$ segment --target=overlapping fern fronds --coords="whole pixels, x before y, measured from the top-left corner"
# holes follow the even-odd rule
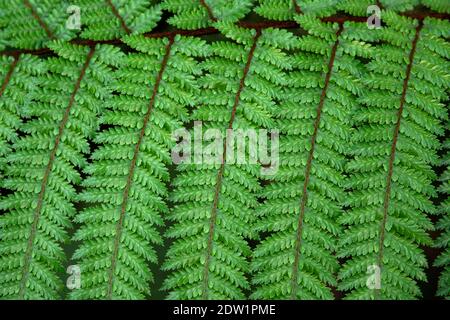
[[[162,13],[159,1],[153,0],[135,0],[131,1],[125,0],[76,0],[71,3],[80,9],[80,21],[83,26],[83,30],[80,34],[82,38],[97,40],[106,40],[118,38],[128,34],[140,34],[151,31],[159,21]]]
[[[335,273],[339,265],[333,254],[337,247],[337,240],[342,230],[335,220],[342,215],[342,204],[345,198],[343,173],[351,133],[350,122],[351,110],[357,106],[356,99],[361,90],[362,65],[354,56],[368,57],[370,49],[364,42],[355,42],[349,35],[358,24],[326,24],[313,17],[305,15],[295,18],[310,34],[298,39],[298,47],[302,50],[294,56],[294,70],[290,75],[290,87],[285,90],[283,101],[275,111],[276,125],[283,133],[280,144],[280,169],[262,193],[266,200],[258,210],[257,230],[270,234],[253,252],[252,270],[254,274],[253,281],[257,288],[251,297],[262,299],[332,299],[333,295],[329,287],[336,285]]]
[[[11,47],[29,49],[40,48],[46,46],[54,39],[65,40],[69,40],[74,37],[76,31],[66,28],[66,21],[70,15],[67,11],[67,4],[60,0],[0,0],[0,49],[7,46]]]
[[[38,58],[30,55],[23,55],[14,57],[5,56],[1,57],[0,62],[1,81],[0,90],[0,178],[5,164],[5,157],[11,150],[11,143],[17,141],[18,131],[21,126],[21,116],[27,107],[34,92],[37,88],[36,77],[45,72],[43,64]]]
[[[38,87],[24,113],[30,119],[19,128],[26,134],[13,144],[14,151],[6,157],[7,165],[1,187],[12,190],[10,194],[0,199],[0,209],[7,211],[0,219],[0,297],[20,299],[57,299],[63,284],[58,275],[66,258],[61,245],[68,240],[67,231],[75,214],[75,209],[72,203],[76,193],[74,186],[80,183],[81,178],[77,169],[86,165],[84,155],[90,151],[87,138],[92,136],[97,127],[97,116],[102,112],[104,100],[110,96],[112,78],[110,65],[115,65],[121,53],[118,49],[110,46],[84,47],[55,42],[51,47],[59,56],[45,59],[45,67],[49,72],[36,77]]]
[[[86,189],[80,194],[80,199],[93,205],[78,214],[74,221],[83,224],[73,239],[82,242],[74,257],[81,269],[83,276],[80,289],[73,291],[71,297],[78,299],[141,299],[150,295],[149,285],[153,277],[147,263],[157,263],[157,254],[152,245],[163,243],[157,227],[163,226],[162,214],[167,212],[166,196],[168,192],[165,184],[169,179],[168,166],[171,162],[170,151],[174,144],[171,138],[171,133],[182,126],[187,117],[186,107],[194,105],[199,93],[195,77],[201,76],[201,69],[194,58],[204,56],[209,51],[206,42],[196,38],[179,36],[168,39],[147,39],[140,36],[130,36],[123,40],[140,53],[131,53],[122,61],[120,70],[115,72],[117,95],[110,99],[102,117],[102,124],[109,127],[96,135],[95,142],[101,146],[92,154],[93,163],[84,171],[89,175],[82,183]]]
[[[253,237],[254,209],[258,204],[257,195],[261,188],[258,179],[261,174],[261,164],[238,164],[234,162],[227,162],[227,152],[237,152],[231,145],[231,140],[226,140],[222,146],[212,154],[219,162],[179,165],[178,175],[174,181],[175,190],[170,198],[176,203],[167,219],[175,222],[166,233],[167,237],[173,238],[174,242],[168,251],[164,269],[171,271],[165,282],[164,288],[169,291],[169,299],[245,299],[244,291],[249,289],[247,257],[251,254],[246,238]],[[274,101],[281,98],[283,86],[288,85],[285,71],[291,68],[290,62],[284,50],[292,49],[295,42],[294,36],[284,30],[268,29],[259,32],[240,28],[227,23],[222,23],[217,26],[231,41],[216,42],[211,45],[212,55],[203,65],[207,73],[200,83],[205,90],[199,105],[192,115],[191,120],[201,121],[205,129],[218,129],[225,138],[226,129],[243,129],[271,127],[271,110],[276,106]],[[205,141],[203,148],[209,146]]]
[[[425,281],[426,258],[420,246],[432,244],[427,231],[434,228],[428,216],[436,211],[431,199],[437,195],[432,183],[436,177],[431,167],[437,163],[436,152],[440,145],[437,136],[445,133],[440,120],[447,119],[447,111],[442,101],[447,99],[446,90],[449,84],[448,67],[449,45],[442,39],[448,32],[448,26],[444,27],[441,21],[430,19],[420,22],[399,16],[391,12],[383,12],[383,18],[388,26],[376,31],[376,39],[384,42],[377,46],[367,67],[369,72],[363,81],[366,88],[360,100],[362,106],[354,115],[356,131],[352,136],[352,154],[355,158],[347,164],[347,172],[351,175],[348,186],[350,193],[347,203],[351,209],[339,220],[348,227],[340,241],[339,256],[347,259],[340,271],[340,290],[347,291],[347,299],[412,299],[422,296],[416,281]],[[373,284],[368,283],[368,272],[375,276]]]
[[[169,24],[184,29],[197,29],[212,26],[216,21],[229,22],[235,22],[244,17],[251,9],[253,0],[164,0],[161,7],[174,14],[173,16],[168,19]]]
[[[441,254],[434,262],[435,265],[443,268],[439,281],[437,294],[450,300],[450,199],[448,196],[450,193],[450,171],[449,167],[450,159],[450,142],[448,139],[444,145],[448,151],[444,157],[443,163],[446,167],[446,169],[440,178],[442,183],[439,190],[446,198],[441,205],[440,210],[443,216],[437,224],[436,228],[443,232],[436,241],[437,246],[444,250]]]
[[[440,253],[434,264],[441,273],[436,295],[450,298],[448,154],[448,96],[450,85],[449,0],[70,0],[0,0],[0,299],[145,299],[164,294],[170,299],[332,299],[339,295],[347,299],[418,299],[422,294],[420,287],[427,279],[430,255]],[[79,289],[68,284],[69,294],[63,298],[64,268],[80,267]],[[377,12],[381,8],[380,26],[366,20]],[[164,278],[162,288],[153,288],[154,273]]]

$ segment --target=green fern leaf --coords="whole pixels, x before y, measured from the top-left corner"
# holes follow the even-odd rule
[[[436,178],[431,166],[437,162],[436,150],[440,147],[436,136],[443,134],[441,120],[447,118],[447,111],[441,102],[447,99],[445,91],[449,84],[448,63],[445,59],[449,51],[449,44],[433,47],[432,43],[440,42],[442,29],[436,27],[434,19],[427,19],[421,24],[387,10],[382,16],[388,27],[373,31],[383,43],[377,46],[367,67],[369,72],[363,81],[366,88],[360,99],[362,106],[355,113],[355,132],[352,138],[352,154],[354,158],[346,165],[349,176],[348,187],[350,191],[347,203],[351,210],[340,218],[340,222],[348,227],[340,242],[339,256],[347,259],[340,271],[339,290],[348,291],[346,299],[413,299],[422,295],[416,282],[426,280],[424,269],[427,265],[426,257],[419,246],[432,244],[427,231],[433,228],[427,215],[436,212],[430,198],[437,195],[431,183]]]
[[[434,261],[434,265],[443,268],[443,271],[440,277],[437,294],[450,300],[450,226],[450,218],[449,214],[450,210],[450,199],[448,196],[450,189],[449,183],[450,179],[450,171],[449,167],[450,159],[450,154],[448,151],[444,158],[443,164],[447,166],[447,167],[441,178],[442,183],[439,190],[444,195],[448,195],[441,205],[440,211],[443,215],[435,227],[443,232],[436,241],[436,246],[441,248],[444,250],[438,258]],[[448,139],[445,144],[446,149],[450,150],[450,142]]]
[[[10,144],[17,141],[18,131],[21,126],[21,116],[28,105],[37,87],[36,76],[44,72],[43,64],[38,58],[28,55],[21,55],[14,57],[2,56],[0,60],[0,68],[2,83],[0,87],[0,177],[5,165],[5,157],[11,150]]]
[[[258,299],[333,299],[329,286],[336,286],[335,272],[339,266],[333,254],[337,246],[337,237],[342,233],[336,220],[342,213],[342,203],[344,198],[343,171],[351,132],[349,120],[352,109],[357,103],[356,98],[361,91],[360,77],[363,65],[351,56],[355,55],[349,48],[350,41],[347,34],[353,28],[349,25],[326,24],[309,15],[295,17],[298,23],[310,33],[298,39],[298,47],[302,50],[294,56],[295,69],[290,75],[290,88],[285,90],[284,98],[280,107],[276,109],[277,126],[283,133],[280,144],[280,170],[261,193],[266,200],[257,210],[258,219],[257,230],[269,234],[254,250],[252,264],[253,284],[257,287],[251,297]]]
[[[162,4],[163,8],[174,14],[175,15],[168,19],[169,24],[182,29],[187,29],[189,30],[203,28],[212,26],[215,21],[231,22],[235,22],[244,17],[251,9],[253,0],[164,0]]]
[[[169,291],[169,299],[243,299],[249,286],[246,275],[249,269],[246,259],[251,254],[246,238],[254,238],[253,223],[254,209],[258,204],[257,195],[261,188],[258,179],[261,174],[261,166],[257,164],[238,164],[229,160],[227,155],[230,150],[234,152],[236,147],[229,147],[230,140],[226,140],[217,152],[220,162],[183,164],[178,167],[178,175],[174,182],[175,189],[170,198],[175,204],[168,217],[175,224],[168,229],[166,236],[175,240],[167,252],[163,269],[170,271],[169,277],[165,280],[163,288]],[[223,34],[236,41],[220,41],[212,44],[213,55],[203,63],[208,73],[200,82],[205,90],[198,107],[190,119],[202,122],[206,129],[218,129],[225,136],[226,129],[240,130],[273,127],[270,112],[275,106],[275,100],[281,98],[282,88],[287,84],[286,69],[290,69],[290,62],[284,50],[289,48],[293,35],[283,30],[269,29],[258,32],[237,27],[228,23],[222,22],[217,25]],[[203,149],[209,144],[204,143]]]
[[[100,146],[92,155],[93,162],[85,171],[90,176],[83,181],[84,189],[79,198],[92,205],[79,214],[74,220],[83,225],[76,233],[74,240],[83,242],[73,256],[78,261],[82,275],[81,288],[70,293],[72,299],[141,299],[151,294],[148,287],[153,275],[146,263],[157,263],[157,255],[153,246],[163,242],[158,230],[163,224],[161,214],[168,210],[165,201],[168,192],[165,184],[169,178],[168,166],[171,161],[169,150],[174,144],[170,136],[187,118],[186,106],[194,104],[199,93],[194,76],[201,76],[201,69],[194,58],[203,56],[209,52],[206,43],[199,39],[179,36],[169,39],[148,39],[138,36],[131,36],[124,39],[127,44],[141,53],[130,53],[123,62],[122,68],[114,73],[117,80],[116,90],[119,94],[109,101],[109,106],[102,118],[102,125],[109,127],[96,136],[95,140]]]
[[[156,26],[160,19],[162,14],[160,6],[156,0],[135,0],[131,1],[117,0],[75,0],[72,3],[80,8],[81,12],[81,23],[83,27],[81,34],[82,38],[97,40],[108,40],[118,38],[128,34],[139,34],[151,31]]]
[[[55,39],[62,40],[71,40],[75,35],[77,31],[66,28],[66,22],[69,16],[66,11],[68,6],[63,1],[57,0],[37,1],[39,0],[0,0],[0,10],[0,47],[5,46],[27,49],[34,49],[44,47],[48,45],[50,41]]]
[[[51,47],[60,57],[48,58],[44,63],[49,72],[39,76],[37,82],[39,86],[36,90],[32,101],[23,113],[30,119],[20,127],[27,134],[13,144],[14,152],[6,156],[7,164],[2,187],[11,190],[11,194],[0,199],[0,209],[7,211],[0,218],[0,297],[18,299],[57,299],[63,285],[57,274],[62,270],[65,259],[62,244],[68,240],[67,231],[71,224],[70,219],[76,213],[72,202],[75,198],[75,187],[82,179],[76,169],[86,164],[83,154],[89,152],[87,137],[91,136],[97,127],[97,116],[101,111],[104,100],[110,96],[111,70],[107,63],[119,54],[118,50],[109,46],[87,47],[79,47],[63,43],[52,43]]]

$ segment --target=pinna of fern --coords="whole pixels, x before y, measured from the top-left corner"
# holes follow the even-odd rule
[[[78,168],[85,166],[86,162],[83,154],[90,152],[87,140],[97,128],[97,118],[102,108],[104,100],[110,96],[112,78],[110,65],[116,65],[120,53],[117,48],[101,45],[92,48],[59,42],[51,43],[51,48],[58,56],[49,58],[44,62],[47,72],[36,77],[38,86],[33,95],[32,101],[24,111],[24,116],[30,119],[19,128],[26,134],[13,143],[13,151],[6,158],[5,177],[2,181],[2,188],[8,189],[12,192],[0,199],[0,210],[5,212],[0,218],[0,297],[8,299],[57,299],[63,284],[58,275],[63,269],[65,258],[62,245],[68,239],[67,230],[71,224],[70,220],[76,212],[72,203],[75,198],[75,187],[81,180]]]
[[[247,239],[255,236],[253,229],[254,208],[258,205],[257,196],[261,189],[258,180],[261,174],[261,165],[252,163],[240,164],[226,156],[230,151],[234,155],[237,145],[232,143],[230,138],[220,145],[220,150],[210,151],[215,161],[178,165],[178,174],[173,183],[175,189],[171,195],[171,199],[175,204],[168,217],[173,223],[165,235],[174,240],[167,253],[163,269],[169,271],[169,276],[165,280],[163,288],[169,291],[168,299],[245,299],[245,290],[250,288],[246,276],[249,271],[247,257],[251,254]],[[294,38],[292,34],[284,30],[273,29],[257,30],[244,29],[229,23],[216,23],[220,31],[230,40],[214,42],[211,46],[212,54],[203,64],[207,74],[199,81],[205,90],[197,109],[192,113],[191,120],[201,121],[204,129],[218,129],[224,138],[227,129],[237,130],[267,128],[272,128],[271,109],[275,108],[275,101],[281,98],[283,86],[287,85],[286,70],[291,69],[290,60],[284,50],[292,49]],[[207,148],[209,144],[205,140],[202,148]]]
[[[117,94],[110,100],[100,122],[109,128],[98,133],[94,141],[101,146],[92,155],[93,163],[84,170],[88,176],[82,184],[85,189],[78,198],[91,205],[76,216],[75,221],[82,225],[73,238],[82,243],[73,256],[82,270],[81,288],[72,292],[70,297],[74,299],[143,299],[149,296],[152,274],[148,264],[157,262],[157,254],[153,246],[162,243],[158,228],[164,224],[161,215],[168,211],[166,202],[167,192],[166,184],[169,179],[168,166],[171,162],[170,151],[174,144],[170,134],[181,127],[187,116],[186,107],[194,105],[199,93],[195,77],[200,76],[202,71],[196,60],[209,52],[206,42],[198,38],[177,36],[173,38],[152,39],[139,36],[127,36],[122,40],[139,53],[129,53],[124,59],[120,69],[115,72]]]
[[[274,113],[276,120],[275,126],[281,129],[280,148],[280,168],[262,192],[264,203],[257,208],[257,230],[267,235],[253,252],[252,263],[253,284],[256,288],[251,297],[257,299],[334,299],[330,286],[336,286],[335,274],[338,268],[338,263],[334,255],[341,230],[336,220],[342,213],[342,204],[345,197],[343,173],[351,131],[349,120],[361,89],[360,79],[363,67],[355,56],[368,57],[371,48],[364,43],[350,38],[353,29],[363,30],[358,24],[350,23],[343,25],[324,23],[311,15],[298,15],[295,20],[310,34],[298,39],[299,52],[293,56],[295,70],[290,75],[290,87],[284,90],[284,100]]]
[[[191,30],[212,26],[216,21],[231,22],[236,22],[245,16],[251,9],[253,0],[165,0],[161,4],[162,8],[174,14],[173,16],[168,19],[168,23],[179,28]]]
[[[350,192],[347,203],[350,208],[339,221],[348,228],[340,240],[339,257],[347,259],[339,273],[339,289],[347,293],[346,299],[414,299],[422,295],[416,281],[426,281],[424,269],[427,265],[427,260],[420,246],[432,244],[427,232],[434,227],[427,215],[437,211],[429,198],[437,196],[431,182],[436,178],[431,166],[438,162],[436,151],[440,146],[437,136],[444,133],[441,121],[447,117],[447,112],[442,102],[447,99],[446,91],[449,85],[448,63],[449,46],[443,38],[448,37],[449,23],[427,18],[423,21],[412,20],[398,15],[390,11],[385,11],[382,18],[388,26],[374,31],[374,38],[380,42],[367,66],[369,72],[363,80],[366,89],[360,99],[361,107],[353,117],[356,130],[352,137],[352,159],[347,166],[347,171],[350,176],[348,186]]]
[[[436,11],[442,13],[450,13],[450,2],[446,0],[420,0],[421,4],[431,9],[431,10]]]
[[[140,34],[151,31],[159,21],[162,13],[161,7],[156,0],[135,0],[131,1],[127,0],[75,0],[70,3],[80,8],[80,20],[82,27],[81,37],[86,39],[101,40],[108,40],[118,38],[128,34]]]
[[[71,40],[75,35],[76,31],[66,28],[66,22],[70,14],[66,12],[68,5],[64,2],[60,0],[0,0],[0,47],[5,46],[27,49],[34,49],[44,47],[51,41],[55,39],[64,40]]]
[[[265,18],[270,19],[283,21],[288,20],[294,20],[296,15],[301,14],[313,15],[317,17],[326,17],[334,14],[339,11],[343,11],[358,16],[366,16],[368,6],[374,4],[372,0],[302,0],[257,0],[258,4],[254,10],[256,13]]]
[[[387,9],[398,12],[402,12],[411,11],[420,4],[439,12],[446,13],[450,13],[450,5],[448,0],[381,0],[377,1],[369,0],[257,0],[254,11],[261,16],[268,19],[279,20],[283,21],[288,20],[293,20],[296,14],[311,14],[320,17],[327,17],[342,11],[352,15],[364,17],[372,13],[367,11],[370,6],[377,5],[381,9]]]
[[[436,246],[443,249],[443,251],[439,257],[434,261],[434,265],[443,268],[439,281],[437,295],[441,296],[447,299],[450,299],[450,213],[450,199],[448,196],[450,193],[450,168],[449,170],[450,156],[450,140],[447,140],[443,146],[448,150],[443,160],[443,164],[447,167],[440,179],[442,183],[439,188],[444,197],[447,196],[440,206],[440,211],[443,215],[436,225],[437,229],[442,231],[441,235],[436,240]]]
[[[335,0],[257,0],[258,4],[254,10],[258,14],[268,19],[279,20],[293,20],[297,14],[303,14],[303,13],[320,17],[334,14],[338,8],[338,2]]]
[[[0,94],[0,177],[5,165],[5,157],[11,150],[11,144],[17,140],[18,132],[21,126],[21,116],[30,101],[30,98],[37,87],[36,80],[36,76],[44,72],[44,65],[38,58],[27,54],[15,56],[14,57],[4,56],[0,56],[0,73],[1,77]]]

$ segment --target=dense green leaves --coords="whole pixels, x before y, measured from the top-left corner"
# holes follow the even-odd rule
[[[150,0],[135,0],[131,1],[121,0],[75,0],[72,4],[78,6],[81,12],[80,16],[81,22],[84,27],[81,33],[81,37],[89,39],[100,40],[105,40],[118,38],[127,34],[139,34],[151,31],[156,25],[160,19],[162,13],[160,5],[156,4],[160,1]]]
[[[261,193],[266,202],[257,209],[257,230],[270,235],[254,250],[252,263],[253,283],[257,286],[252,298],[287,299],[333,299],[329,286],[336,286],[335,274],[338,264],[334,255],[341,229],[336,221],[342,214],[342,204],[345,198],[343,173],[350,136],[350,113],[357,104],[356,99],[361,90],[360,78],[362,66],[347,47],[348,38],[345,28],[330,24],[324,24],[310,16],[300,16],[297,21],[311,34],[299,39],[297,45],[301,50],[293,56],[294,71],[289,74],[290,87],[285,90],[279,107],[275,110],[276,126],[283,132],[280,143],[280,169]],[[363,48],[364,43],[357,43]]]
[[[253,0],[165,0],[161,3],[163,8],[174,14],[168,21],[171,25],[184,29],[197,29],[211,26],[215,21],[234,22],[242,18],[250,11]]]
[[[23,55],[19,57],[14,57],[2,56],[0,62],[1,68],[0,105],[0,175],[5,165],[4,158],[11,150],[11,143],[17,141],[18,132],[17,131],[21,126],[21,116],[30,103],[30,99],[37,88],[37,84],[36,77],[45,71],[42,61],[35,57],[28,55]]]
[[[449,46],[441,42],[433,21],[427,19],[419,27],[417,21],[402,18],[392,12],[384,12],[384,18],[389,27],[378,30],[376,38],[384,43],[375,48],[367,68],[369,72],[363,80],[364,90],[360,100],[362,105],[355,113],[354,120],[356,129],[352,137],[352,160],[347,164],[349,194],[346,203],[351,209],[339,219],[347,228],[340,241],[339,256],[347,259],[339,274],[341,290],[350,291],[346,298],[355,299],[412,299],[421,296],[417,281],[426,281],[425,269],[428,261],[419,246],[432,244],[427,232],[434,227],[427,215],[437,211],[430,198],[437,196],[431,182],[436,178],[431,166],[437,163],[436,151],[439,147],[437,136],[444,134],[440,120],[448,118],[443,102],[447,99],[445,91],[449,86],[448,76],[445,72],[450,66],[444,58],[448,55]],[[376,268],[380,270],[380,288],[368,286],[368,274]],[[441,43],[437,48],[431,45],[436,42]]]
[[[448,150],[443,159],[443,163],[446,167],[446,169],[440,178],[441,180],[440,190],[445,198],[446,195],[446,198],[441,205],[440,210],[442,217],[437,224],[437,228],[443,232],[436,241],[437,246],[443,249],[442,253],[434,262],[435,265],[443,268],[443,271],[440,277],[438,290],[437,294],[450,300],[450,213],[450,199],[448,196],[450,193],[450,188],[449,184],[450,180],[450,172],[449,168],[450,154]],[[448,139],[445,143],[446,150],[450,149],[450,142]]]
[[[87,165],[83,154],[89,153],[88,137],[92,136],[98,125],[97,118],[103,108],[103,101],[110,96],[112,78],[110,65],[120,53],[118,49],[102,45],[96,48],[78,47],[63,43],[54,43],[51,48],[59,55],[43,61],[48,72],[36,77],[36,90],[30,92],[32,100],[23,111],[28,121],[20,126],[25,135],[13,143],[14,152],[6,156],[5,176],[1,184],[2,188],[11,190],[10,195],[3,197],[0,202],[0,209],[8,211],[0,219],[0,272],[0,296],[4,298],[33,299],[57,299],[63,283],[57,275],[61,270],[65,255],[61,245],[68,240],[67,231],[76,212],[72,202],[75,198],[76,192],[74,186],[80,183],[81,178],[76,169]]]
[[[448,171],[448,96],[450,84],[450,22],[424,16],[444,17],[449,11],[448,0],[380,0],[382,27],[370,29],[364,18],[376,13],[371,0],[230,0],[137,0],[78,0],[70,2],[59,0],[0,1],[0,149],[0,299],[144,299],[160,297],[178,299],[334,299],[337,293],[347,299],[416,299],[422,297],[421,283],[425,283],[431,262],[441,272],[436,296],[450,298]],[[440,253],[433,262],[425,252]]]
[[[258,179],[261,175],[261,165],[248,163],[240,164],[229,160],[227,156],[229,152],[236,154],[236,144],[231,148],[229,142],[234,138],[228,138],[213,155],[218,161],[209,162],[204,158],[201,164],[183,164],[179,166],[179,172],[173,183],[176,188],[171,197],[175,205],[168,218],[176,223],[165,234],[170,238],[174,238],[174,242],[168,251],[164,269],[171,272],[163,287],[170,291],[169,299],[245,299],[244,290],[250,288],[247,276],[249,269],[247,260],[251,251],[246,239],[254,237],[254,210],[258,206],[257,195],[261,189]],[[238,130],[263,128],[272,124],[270,110],[275,107],[275,100],[280,98],[283,87],[289,83],[284,71],[291,68],[284,50],[289,46],[290,41],[281,41],[293,38],[288,32],[272,29],[263,30],[261,34],[222,23],[220,27],[223,34],[236,41],[224,41],[216,42],[211,45],[211,56],[202,64],[206,73],[200,82],[205,91],[191,117],[192,120],[201,122],[205,129],[217,129],[224,135],[226,129]],[[205,149],[210,142],[206,141],[203,145]]]
[[[115,89],[118,94],[108,101],[108,106],[103,114],[101,123],[109,128],[96,135],[95,142],[101,146],[92,155],[93,162],[85,171],[89,176],[82,182],[85,189],[80,196],[80,200],[94,204],[77,215],[74,221],[83,224],[73,239],[82,242],[74,257],[79,263],[83,275],[81,289],[74,291],[70,297],[78,299],[98,298],[115,299],[141,299],[150,294],[149,287],[152,275],[146,263],[157,263],[157,255],[153,245],[163,243],[158,228],[164,224],[161,215],[167,212],[166,196],[168,192],[165,184],[169,179],[170,150],[174,143],[171,139],[171,133],[180,127],[187,117],[186,106],[193,106],[199,94],[195,76],[200,76],[202,72],[194,58],[204,56],[208,51],[205,42],[195,38],[153,39],[131,36],[123,40],[140,52],[127,55],[121,62],[122,67],[115,72]]]
[[[20,48],[32,49],[47,46],[49,42],[54,39],[69,40],[74,37],[76,31],[66,28],[66,21],[70,15],[67,11],[68,5],[64,2],[60,0],[0,0],[0,49],[6,46]]]

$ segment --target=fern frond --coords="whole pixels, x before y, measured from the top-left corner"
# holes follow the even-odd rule
[[[279,21],[288,20],[292,20],[295,13],[296,14],[294,1],[290,0],[258,0],[258,4],[254,10],[257,14],[265,18],[275,20],[281,20]]]
[[[34,49],[46,46],[50,41],[55,39],[62,40],[71,40],[75,35],[77,31],[66,28],[66,22],[69,16],[66,10],[68,6],[63,2],[59,0],[48,0],[44,1],[34,0],[0,0],[0,7],[0,39],[4,46],[27,49]]]
[[[397,12],[412,11],[414,8],[415,7],[420,4],[421,0],[380,0],[380,4],[384,7],[382,8],[384,9]]]
[[[147,263],[157,263],[157,255],[153,246],[162,243],[158,228],[163,225],[162,214],[168,210],[165,200],[168,192],[165,184],[169,178],[168,166],[171,161],[169,149],[175,144],[171,139],[171,133],[180,127],[187,116],[186,106],[193,106],[199,93],[194,76],[201,76],[201,69],[194,58],[208,54],[208,48],[205,42],[197,38],[177,36],[169,39],[150,39],[139,36],[131,36],[124,39],[127,44],[141,53],[130,53],[123,62],[122,68],[115,73],[118,94],[108,101],[109,105],[102,118],[102,123],[109,127],[96,136],[95,140],[100,146],[92,155],[93,162],[85,171],[90,176],[83,181],[84,191],[80,194],[80,199],[93,205],[76,216],[75,221],[83,225],[74,235],[74,240],[83,242],[74,255],[80,266],[82,275],[81,288],[70,293],[73,299],[142,299],[150,295],[150,283],[153,277]]]
[[[166,235],[174,241],[167,253],[163,269],[171,271],[164,283],[164,289],[169,291],[169,299],[243,299],[249,286],[246,276],[248,269],[247,257],[251,254],[246,238],[254,237],[253,224],[254,210],[258,204],[257,195],[261,189],[258,180],[261,174],[261,165],[252,163],[238,164],[234,161],[228,162],[227,153],[236,151],[236,143],[232,148],[230,139],[226,139],[214,155],[219,157],[219,163],[184,164],[179,166],[178,175],[174,182],[175,189],[170,198],[176,203],[168,218],[175,223],[168,230]],[[283,86],[287,85],[286,70],[291,68],[289,59],[284,51],[291,48],[294,36],[285,30],[269,29],[259,31],[243,29],[228,23],[217,24],[223,34],[235,41],[220,41],[212,44],[213,55],[203,64],[208,73],[200,82],[205,90],[198,107],[190,119],[200,121],[206,129],[219,129],[223,138],[227,129],[255,129],[267,127],[272,128],[271,111],[275,106],[275,100],[281,98]],[[203,146],[194,146],[196,152],[202,154],[199,149],[208,147],[206,141]]]
[[[44,67],[42,62],[36,57],[29,55],[21,55],[13,57],[3,56],[0,59],[0,74],[1,78],[0,93],[0,177],[5,165],[5,161],[4,157],[11,151],[10,144],[17,140],[18,132],[21,126],[21,116],[24,110],[27,106],[37,87],[36,81],[36,77],[40,74],[44,72]]]
[[[352,42],[347,33],[351,34],[353,24],[340,25],[323,23],[309,15],[296,16],[297,22],[310,33],[298,39],[301,51],[294,56],[296,70],[290,74],[291,87],[285,91],[282,104],[275,112],[278,127],[283,134],[280,140],[280,169],[263,191],[264,203],[257,209],[257,230],[269,234],[254,250],[252,263],[253,281],[256,288],[251,298],[260,299],[332,299],[333,295],[329,287],[336,285],[335,273],[339,265],[333,254],[337,246],[337,237],[342,233],[336,220],[342,213],[342,203],[345,198],[343,172],[351,131],[349,122],[351,111],[357,104],[356,99],[361,90],[360,80],[362,65],[354,56],[360,51],[365,53],[368,49],[363,42]]]
[[[348,227],[341,240],[339,256],[347,259],[340,271],[340,290],[348,292],[346,299],[413,299],[422,295],[416,282],[426,280],[424,269],[428,263],[420,246],[432,244],[427,231],[433,228],[427,215],[436,212],[430,198],[437,194],[431,183],[436,178],[431,166],[437,162],[436,150],[440,147],[436,136],[444,134],[441,121],[447,117],[447,111],[441,102],[447,99],[445,91],[449,86],[448,63],[449,45],[442,38],[443,29],[432,19],[426,19],[422,24],[389,11],[385,11],[382,16],[388,27],[372,31],[381,43],[377,46],[367,67],[369,72],[363,81],[366,89],[359,100],[363,105],[354,113],[356,131],[352,136],[352,154],[354,158],[347,164],[347,170],[350,175],[348,186],[350,192],[347,203],[352,209],[339,220]]]
[[[317,17],[322,17],[334,14],[337,10],[339,1],[333,0],[258,0],[259,4],[253,11],[265,18],[276,20],[293,20],[296,13],[297,14],[304,14],[313,15]]]
[[[443,13],[450,13],[450,2],[446,0],[421,0],[421,3],[432,10]]]
[[[81,22],[84,30],[80,33],[82,38],[97,40],[108,40],[118,38],[128,34],[140,34],[151,31],[160,20],[162,12],[157,0],[135,0],[131,1],[125,0],[76,0],[71,2],[81,8]]]
[[[11,190],[11,194],[0,199],[0,209],[6,212],[0,218],[0,297],[16,299],[58,299],[62,283],[57,275],[62,269],[65,256],[61,244],[69,239],[66,231],[70,224],[70,218],[76,213],[72,202],[75,198],[75,186],[81,181],[77,168],[86,164],[83,154],[89,152],[87,137],[91,136],[97,127],[97,116],[102,108],[103,102],[110,94],[111,71],[109,65],[117,59],[118,50],[110,46],[80,47],[64,43],[52,43],[51,48],[60,56],[44,61],[48,72],[37,78],[38,87],[33,98],[33,102],[29,104],[25,114],[30,119],[20,127],[27,134],[13,144],[14,152],[6,157],[8,164],[1,187]]]
[[[236,22],[245,16],[251,9],[253,0],[164,0],[161,7],[175,15],[168,19],[169,24],[182,29],[187,29],[189,30],[203,28],[212,26],[215,21],[232,22]]]
[[[447,166],[445,171],[440,178],[442,183],[440,186],[439,190],[444,196],[448,195],[441,205],[440,211],[443,215],[435,227],[443,232],[436,240],[436,246],[443,249],[443,251],[439,257],[434,261],[434,265],[443,268],[443,270],[439,280],[437,295],[450,299],[450,213],[450,199],[448,196],[450,193],[450,169],[449,165],[450,161],[450,152],[447,151],[442,163]],[[446,140],[445,145],[446,149],[450,151],[450,140]]]

